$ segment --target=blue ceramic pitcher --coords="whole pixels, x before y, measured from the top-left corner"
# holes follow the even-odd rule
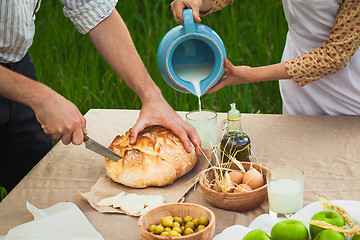
[[[224,71],[224,60],[226,57],[226,49],[221,39],[215,31],[203,24],[194,23],[194,21],[192,9],[185,9],[183,12],[184,26],[180,25],[172,29],[166,33],[159,45],[157,53],[157,62],[159,70],[163,78],[170,86],[179,91],[184,92],[189,92],[195,95],[202,95],[210,88],[219,81]],[[200,93],[197,94],[193,82],[200,81]]]

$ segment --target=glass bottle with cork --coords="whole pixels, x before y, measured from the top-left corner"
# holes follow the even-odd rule
[[[243,132],[241,125],[241,115],[240,111],[236,109],[236,103],[230,103],[231,108],[229,112],[228,110],[227,116],[227,120],[223,120],[223,130],[227,131],[223,136],[220,143],[220,154],[222,162],[226,162],[230,161],[230,158],[234,158],[239,161],[249,162],[250,160],[251,150],[250,152],[251,143],[250,139],[247,134]]]

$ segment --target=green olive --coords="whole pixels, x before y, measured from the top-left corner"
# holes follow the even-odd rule
[[[193,229],[189,228],[185,228],[184,233],[184,235],[189,235],[194,233]]]
[[[160,236],[168,236],[168,232],[165,231],[161,233]]]
[[[184,219],[184,222],[187,223],[192,221],[193,219],[194,218],[190,216],[186,216]]]
[[[148,231],[158,235],[170,237],[174,237],[179,236],[192,234],[196,232],[200,231],[206,228],[206,227],[209,223],[209,221],[206,217],[194,218],[191,216],[187,216],[183,218],[175,216],[176,217],[168,216],[167,216],[162,218],[159,224],[160,225],[151,225],[148,230]]]
[[[173,227],[180,227],[181,226],[180,223],[175,221],[173,224]]]
[[[202,225],[207,226],[209,224],[209,220],[205,217],[200,217],[198,221],[199,225]]]
[[[172,230],[177,232],[180,233],[182,232],[180,227],[174,227]]]
[[[178,222],[180,225],[184,225],[184,222],[182,218],[178,217],[174,217],[174,222]]]
[[[199,230],[197,231],[200,231],[204,229],[205,228],[207,227],[203,225],[199,225],[197,229]]]
[[[161,220],[161,222],[162,226],[167,227],[173,228],[171,227],[173,227],[173,223],[172,219],[168,216],[167,217],[163,217]]]
[[[174,237],[178,236],[178,232],[174,231],[172,231],[168,232],[168,235],[166,236],[170,237]]]
[[[191,222],[187,222],[185,226],[185,230],[187,228],[191,228],[193,231],[195,228],[195,224],[194,223],[190,221]]]
[[[164,227],[160,225],[159,225],[155,227],[154,233],[159,235],[164,231]]]
[[[196,227],[200,224],[198,222],[199,218],[195,218],[191,221],[195,224],[195,228]]]
[[[154,231],[156,227],[156,225],[151,225],[148,230],[150,232],[154,232]]]

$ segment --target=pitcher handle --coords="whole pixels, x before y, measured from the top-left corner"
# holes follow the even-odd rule
[[[194,20],[193,13],[192,9],[188,8],[190,9],[185,9],[183,10],[183,14],[184,26],[186,34],[193,33],[195,32],[195,25]]]

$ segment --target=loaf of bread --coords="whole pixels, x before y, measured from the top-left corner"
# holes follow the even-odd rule
[[[139,133],[137,141],[135,145],[129,145],[129,139],[130,131],[128,131],[122,136],[116,136],[109,148],[124,158],[116,162],[109,159],[105,159],[107,175],[114,181],[129,187],[138,188],[144,188],[150,186],[164,186],[172,183],[178,178],[184,175],[188,172],[195,166],[197,159],[194,146],[192,146],[192,150],[189,154],[185,149],[181,140],[170,130],[160,126],[152,126],[146,128]]]

